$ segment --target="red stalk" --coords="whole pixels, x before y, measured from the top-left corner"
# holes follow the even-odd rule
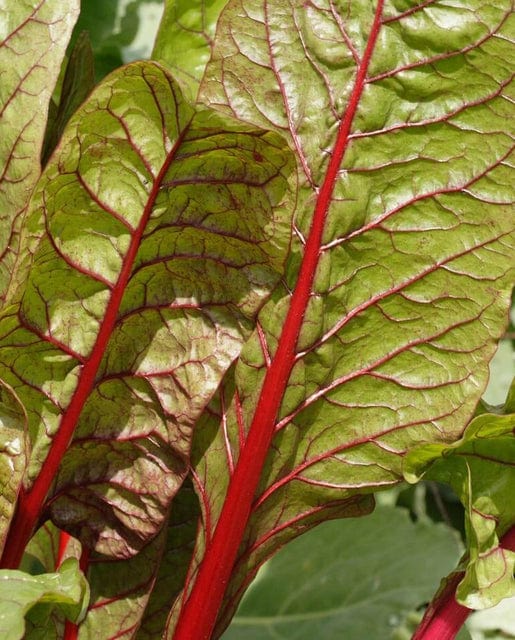
[[[427,609],[423,619],[411,640],[454,640],[460,629],[472,610],[458,603],[455,597],[456,589],[465,574],[461,572],[453,575],[444,588],[436,597]],[[500,540],[500,546],[515,552],[515,525]]]
[[[174,635],[174,640],[210,640],[251,511],[252,504],[266,458],[274,433],[276,417],[295,361],[295,349],[312,288],[314,276],[319,259],[324,227],[338,173],[347,147],[350,130],[364,86],[368,67],[380,28],[380,22],[384,0],[379,0],[374,21],[363,59],[359,67],[347,109],[341,122],[333,151],[323,183],[318,195],[313,218],[298,279],[275,355],[266,373],[262,389],[248,435],[232,476],[221,514],[212,539],[208,545],[191,592],[182,609]]]
[[[66,550],[69,542],[71,538],[71,535],[64,531],[60,531],[59,538],[59,545],[57,558],[56,563],[56,568],[60,567],[65,557]]]
[[[140,243],[162,181],[169,167],[187,129],[184,129],[166,159],[155,181],[138,226],[134,233],[117,282],[113,289],[95,344],[89,357],[83,365],[79,380],[71,401],[63,415],[57,432],[53,438],[48,455],[37,478],[29,489],[21,488],[14,517],[11,523],[0,564],[0,568],[16,569],[19,565],[26,546],[32,535],[43,510],[46,497],[56,476],[61,462],[70,444],[76,426],[83,408],[96,382],[96,376],[108,342],[116,322],[120,304],[128,282]]]

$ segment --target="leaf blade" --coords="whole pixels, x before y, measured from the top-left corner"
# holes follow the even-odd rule
[[[515,487],[515,473],[513,469],[515,450],[513,435],[515,416],[508,411],[503,415],[484,413],[474,418],[467,427],[461,439],[449,446],[433,445],[415,449],[406,457],[405,476],[411,483],[426,474],[451,485],[465,507],[467,536],[469,552],[468,557],[464,559],[465,574],[456,588],[456,598],[459,603],[471,609],[481,609],[491,607],[515,593],[515,580],[513,574],[515,563],[515,552],[502,546],[500,539],[515,523],[515,511],[512,498]]]
[[[448,572],[459,557],[459,547],[450,529],[440,525],[411,523],[407,513],[395,508],[379,507],[370,517],[328,522],[302,536],[272,558],[245,597],[231,625],[222,637],[226,640],[243,635],[250,638],[295,638],[299,640],[318,634],[327,640],[340,638],[343,630],[348,638],[382,638],[391,634],[406,613],[419,607],[435,590],[441,576]],[[421,576],[420,568],[429,554],[438,563]]]
[[[17,640],[24,637],[25,623],[24,617],[34,605],[40,603],[45,604],[47,608],[55,605],[65,611],[68,618],[75,621],[81,618],[89,600],[89,590],[86,580],[79,570],[77,560],[69,559],[54,573],[31,576],[20,571],[2,570],[0,583],[2,591],[2,611],[0,628],[3,637],[9,640]]]
[[[107,554],[130,556],[161,528],[170,500],[185,476],[192,425],[238,351],[252,316],[278,278],[289,233],[289,156],[279,137],[188,105],[165,70],[155,63],[134,63],[115,73],[99,86],[70,122],[64,137],[41,181],[31,209],[32,225],[42,234],[21,302],[5,311],[3,319],[3,375],[18,390],[28,410],[34,449],[12,535],[20,541],[19,526],[30,532],[52,483],[54,488],[45,503],[56,524]],[[18,361],[12,340],[27,343],[26,357]],[[41,432],[42,412],[48,425]]]
[[[0,132],[2,143],[0,151],[1,180],[0,185],[1,232],[0,239],[0,298],[3,302],[9,290],[17,284],[11,281],[19,247],[22,219],[31,193],[41,173],[40,156],[45,130],[48,106],[53,88],[57,80],[68,41],[79,12],[79,2],[73,1],[65,6],[56,0],[32,1],[24,3],[12,2],[4,3],[0,49],[0,64],[3,70],[0,109],[2,113]]]
[[[228,0],[197,0],[193,2],[185,2],[173,0],[166,0],[164,11],[152,53],[152,58],[162,62],[168,66],[176,79],[180,82],[189,97],[195,101],[203,73],[211,52],[211,48],[216,26],[220,13]]]
[[[282,132],[296,154],[301,187],[292,248],[284,284],[260,313],[257,330],[243,348],[236,371],[197,428],[194,458],[197,491],[204,511],[193,570],[205,577],[213,567],[206,559],[230,526],[220,524],[232,486],[249,479],[239,468],[255,427],[267,424],[264,399],[275,391],[263,381],[285,354],[281,346],[287,335],[294,362],[275,422],[275,433],[257,492],[248,484],[250,516],[216,632],[219,636],[234,611],[234,600],[265,558],[305,524],[344,513],[345,500],[355,510],[356,498],[401,481],[403,455],[421,442],[453,441],[460,436],[487,381],[487,363],[503,330],[512,281],[513,221],[507,165],[513,147],[503,114],[507,114],[512,50],[506,41],[511,21],[508,2],[490,12],[480,1],[470,8],[453,8],[451,32],[442,26],[451,18],[445,7],[417,4],[405,10],[394,3],[350,3],[346,9],[295,2],[286,7],[279,2],[251,3],[232,1],[222,14],[212,58],[202,82],[200,99],[223,111]],[[298,343],[289,322],[295,294],[311,278],[308,297],[295,315],[303,317]],[[329,205],[315,261],[306,257],[319,208]],[[426,80],[435,70],[446,79],[445,92]],[[333,162],[340,145],[347,145],[343,161],[335,172]],[[199,602],[192,597],[184,610],[190,614]],[[333,190],[328,201],[324,189],[328,182]],[[178,638],[188,635],[179,621]]]

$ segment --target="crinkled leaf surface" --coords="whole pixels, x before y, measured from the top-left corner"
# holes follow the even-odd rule
[[[174,76],[187,90],[189,95],[194,99],[197,95],[200,82],[210,55],[217,21],[222,10],[227,3],[227,0],[165,0],[164,12],[153,50],[152,58],[163,62],[170,68]]]
[[[223,636],[224,640],[246,639],[251,640],[306,640],[317,637],[327,640],[364,640],[383,640],[389,638],[406,613],[424,604],[435,591],[442,576],[452,570],[459,557],[460,550],[452,530],[444,525],[412,523],[406,510],[390,507],[378,507],[374,513],[366,517],[325,523],[289,544],[265,565],[246,594],[230,627]]]
[[[18,249],[22,218],[33,188],[40,175],[40,155],[45,131],[49,100],[58,77],[62,60],[74,25],[79,13],[79,0],[74,0],[64,3],[59,0],[4,0],[0,7],[0,68],[2,69],[0,87],[0,298],[2,302],[10,283]]]
[[[160,529],[170,501],[186,474],[191,428],[248,334],[252,316],[278,279],[290,233],[290,153],[279,136],[188,105],[166,71],[155,63],[133,63],[108,77],[73,117],[38,186],[31,204],[29,223],[41,236],[20,304],[6,308],[0,322],[0,376],[13,387],[26,407],[33,450],[12,535],[13,541],[19,534],[17,527],[31,511],[50,513],[54,522],[100,552],[120,557],[130,556]],[[48,485],[53,487],[43,508]]]
[[[385,1],[323,2],[231,0],[222,14],[212,57],[200,91],[201,100],[245,120],[283,132],[296,154],[301,185],[293,244],[284,285],[260,313],[257,329],[243,350],[232,380],[226,377],[222,391],[196,431],[194,454],[196,488],[203,507],[203,525],[197,545],[197,562],[211,544],[235,472],[241,484],[244,472],[238,461],[255,448],[247,447],[252,434],[271,430],[273,437],[215,635],[227,624],[242,593],[259,564],[284,542],[322,519],[371,508],[359,496],[400,482],[404,455],[419,444],[457,440],[468,421],[487,382],[487,363],[503,330],[513,276],[513,191],[508,168],[512,151],[510,85],[513,61],[511,2],[492,3],[476,0],[458,3]]]
[[[500,546],[499,539],[511,527],[515,526],[515,440],[514,436],[515,424],[515,384],[513,384],[510,398],[505,408],[508,413],[501,415],[485,413],[473,419],[460,440],[449,446],[435,444],[423,446],[410,452],[406,459],[405,474],[409,481],[416,482],[422,475],[445,482],[453,487],[466,509],[466,527],[469,551],[465,567],[465,576],[456,591],[459,602],[470,608],[477,609],[495,606],[501,599],[515,595],[515,552]]]
[[[140,640],[155,640],[161,636],[171,604],[182,588],[193,548],[198,517],[198,501],[190,485],[187,481],[175,497],[169,520],[164,526],[161,533],[132,558],[119,561],[113,561],[98,554],[91,554],[87,576],[91,589],[90,606],[87,615],[80,628],[80,640],[104,638],[136,638]]]
[[[80,620],[87,606],[89,599],[89,590],[87,582],[79,569],[77,559],[70,558],[63,563],[57,572],[33,576],[17,570],[0,570],[0,629],[1,637],[6,640],[18,640],[25,637],[25,617],[32,607],[39,604],[37,615],[44,615],[44,610],[55,607],[59,607],[71,621]]]
[[[28,456],[27,417],[21,404],[11,388],[4,383],[0,381],[0,554],[2,550],[16,503],[18,493]]]

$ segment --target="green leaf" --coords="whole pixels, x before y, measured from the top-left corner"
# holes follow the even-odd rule
[[[33,188],[40,175],[40,154],[43,142],[50,98],[59,74],[62,60],[75,22],[79,12],[79,0],[64,3],[59,0],[4,0],[0,9],[0,67],[2,71],[0,94],[0,203],[0,302],[3,302],[10,284],[19,245],[19,236],[25,209]]]
[[[192,556],[199,515],[199,509],[198,500],[189,481],[186,481],[173,501],[173,507],[167,530],[167,537],[160,561],[156,581],[136,635],[136,640],[153,640],[161,637],[166,626],[166,621],[170,610],[175,599],[180,593],[185,583],[189,562]]]
[[[38,617],[45,616],[50,609],[57,607],[63,611],[68,619],[74,622],[78,622],[84,614],[89,600],[89,590],[88,585],[83,575],[79,570],[78,563],[75,559],[69,559],[64,562],[57,572],[32,576],[21,571],[13,570],[0,570],[0,633],[2,638],[6,640],[18,640],[25,637],[25,617],[34,606],[39,604],[37,610],[33,615],[33,621],[37,622]]]
[[[165,70],[156,63],[133,63],[109,76],[74,115],[35,192],[27,224],[38,243],[20,303],[5,309],[0,321],[0,375],[17,393],[27,410],[33,450],[11,537],[17,547],[25,513],[41,513],[47,505],[54,522],[100,552],[117,557],[130,557],[161,529],[170,501],[186,475],[192,427],[249,333],[252,318],[278,280],[290,238],[292,157],[280,137],[202,109],[194,111]]]
[[[402,482],[402,460],[411,449],[426,443],[451,443],[461,436],[487,383],[488,363],[504,330],[513,279],[513,189],[508,167],[512,150],[513,112],[508,95],[513,62],[511,1],[491,5],[479,0],[450,7],[441,4],[357,1],[342,5],[280,1],[230,0],[219,20],[214,48],[200,90],[200,100],[221,111],[284,133],[296,155],[300,188],[292,245],[285,278],[258,317],[258,327],[243,349],[232,376],[226,376],[220,393],[197,425],[193,453],[195,484],[204,514],[191,573],[197,571],[204,554],[220,550],[234,510],[246,517],[243,499],[250,512],[215,633],[220,634],[259,565],[289,539],[322,520],[370,510],[369,494]],[[255,469],[263,449],[269,449],[263,468]]]
[[[55,107],[55,113],[48,123],[43,154],[43,164],[45,164],[61,136],[68,121],[74,112],[86,98],[94,86],[94,62],[90,39],[87,32],[82,32],[75,42],[67,64],[60,92],[58,107]]]
[[[165,7],[152,54],[152,58],[162,62],[168,66],[176,79],[180,82],[187,92],[188,97],[195,99],[207,63],[209,59],[217,22],[222,9],[227,4],[227,0],[165,0]]]
[[[18,398],[11,387],[0,381],[0,554],[3,548],[11,519],[15,508],[19,489],[28,457],[27,416]]]
[[[88,579],[91,589],[91,604],[87,615],[80,627],[81,638],[94,640],[98,638],[134,638],[150,596],[163,551],[166,535],[166,526],[162,531],[132,558],[114,561],[101,555],[93,554],[91,558]]]
[[[513,436],[515,425],[515,412],[504,415],[484,413],[472,420],[460,440],[450,445],[433,444],[414,449],[407,456],[405,466],[405,478],[411,482],[416,482],[422,477],[435,479],[449,484],[460,498],[466,510],[466,529],[468,545],[468,555],[465,559],[465,576],[456,590],[458,602],[472,609],[481,609],[493,606],[504,598],[515,595],[515,552],[502,548],[499,544],[499,538],[511,527],[515,525],[515,471],[513,463],[515,459],[515,440]]]
[[[194,542],[198,516],[197,498],[188,481],[184,483],[174,500],[169,520],[164,525],[161,532],[134,557],[120,561],[113,561],[98,554],[92,554],[89,563],[88,580],[91,590],[90,609],[80,628],[81,639],[125,637],[141,640],[155,640],[161,636],[171,604],[183,586]],[[33,541],[28,545],[33,554],[39,557],[48,555],[44,550],[49,540],[48,531],[45,542],[38,532],[34,538],[39,540],[39,550],[34,549]]]
[[[290,543],[264,566],[245,596],[233,621],[222,639],[230,640],[244,637],[249,640],[301,640],[318,637],[328,640],[340,640],[343,636],[348,640],[382,640],[390,637],[407,613],[425,603],[436,589],[441,577],[450,571],[458,559],[460,550],[452,530],[442,525],[413,523],[404,509],[382,507],[364,518],[325,523]]]

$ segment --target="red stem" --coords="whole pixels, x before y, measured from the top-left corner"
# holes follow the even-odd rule
[[[453,640],[459,631],[472,610],[459,604],[455,599],[456,589],[465,574],[461,572],[453,575],[443,589],[429,606],[420,625],[411,640]],[[500,546],[515,552],[515,525],[500,540]]]
[[[173,636],[174,640],[210,640],[251,511],[252,504],[274,432],[276,418],[295,360],[296,345],[311,292],[315,272],[318,264],[324,227],[337,177],[347,146],[352,123],[364,86],[368,67],[379,31],[384,0],[379,0],[374,21],[363,59],[358,69],[354,87],[345,113],[340,125],[334,148],[323,183],[318,195],[310,231],[297,282],[275,355],[265,375],[263,385],[246,441],[231,479],[220,517],[212,538],[208,544],[191,592],[183,607]]]
[[[67,547],[69,542],[72,536],[66,532],[61,530],[59,534],[59,545],[57,558],[56,563],[56,568],[60,567],[64,559]]]
[[[96,381],[96,376],[108,342],[116,322],[120,304],[132,271],[133,264],[163,179],[187,129],[185,128],[166,159],[154,183],[137,229],[133,232],[132,239],[116,284],[113,289],[95,344],[87,360],[82,367],[78,383],[70,403],[62,416],[59,427],[53,438],[48,455],[37,478],[28,490],[22,488],[19,495],[15,514],[11,523],[0,564],[1,568],[16,569],[19,565],[26,546],[32,535],[43,510],[46,497],[56,476],[61,462],[70,444],[76,426],[85,403],[89,396]]]

